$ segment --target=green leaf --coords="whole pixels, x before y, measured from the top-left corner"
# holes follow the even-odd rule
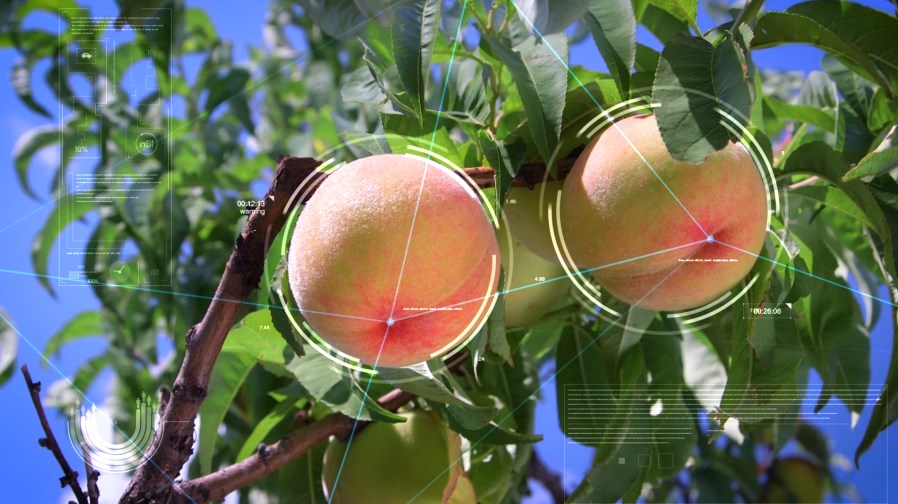
[[[490,114],[490,107],[486,92],[483,66],[475,60],[467,58],[457,58],[449,75],[450,83],[449,88],[451,92],[444,106],[443,114],[459,122],[466,122],[481,126],[486,125]]]
[[[590,0],[517,0],[514,4],[520,16],[525,19],[524,24],[534,32],[543,36],[563,32],[589,8]]]
[[[44,148],[58,143],[60,139],[60,130],[54,126],[41,126],[28,131],[18,138],[13,148],[12,156],[14,160],[15,167],[20,186],[31,198],[37,198],[30,185],[28,179],[28,170],[32,157],[39,151]]]
[[[301,457],[287,465],[278,471],[278,504],[324,504],[328,502],[323,493],[322,476],[322,471],[324,455],[327,445],[323,442],[318,445]]]
[[[358,33],[364,26],[371,14],[376,14],[376,12],[366,12],[361,9],[361,5],[370,5],[378,2],[359,2],[352,0],[299,0],[298,2],[303,8],[303,13],[311,18],[314,22],[315,26],[331,37],[336,38],[350,37]]]
[[[835,116],[829,111],[821,108],[787,103],[766,95],[762,100],[765,116],[771,115],[780,120],[787,120],[803,122],[822,128],[827,131],[835,131]]]
[[[47,118],[52,118],[50,112],[36,101],[33,96],[31,90],[31,66],[22,61],[18,61],[12,66],[10,79],[12,87],[17,96],[29,109],[38,114]]]
[[[898,168],[898,146],[894,146],[884,150],[872,152],[865,157],[854,167],[847,172],[843,177],[843,181],[849,181],[869,176],[874,176]]]
[[[798,187],[791,191],[792,194],[820,203],[831,209],[838,211],[865,225],[872,228],[874,225],[869,219],[862,209],[843,191],[837,187],[817,185],[809,185],[811,186]]]
[[[96,208],[90,200],[79,200],[74,194],[66,194],[57,202],[57,206],[50,215],[33,242],[31,255],[32,265],[36,274],[41,275],[37,279],[47,290],[52,296],[54,292],[47,277],[48,269],[48,261],[52,248],[58,237],[68,225]]]
[[[898,419],[898,378],[898,353],[893,350],[891,356],[885,385],[872,411],[867,427],[855,453],[855,464],[860,469],[860,458],[872,445],[880,433],[884,431]],[[898,303],[898,297],[893,288],[891,299],[892,304]],[[893,349],[898,343],[898,332],[894,332],[893,337]],[[892,317],[894,322],[896,315],[896,310],[893,309]],[[896,326],[893,322],[893,332]]]
[[[201,473],[207,474],[214,469],[212,465],[212,460],[219,437],[219,427],[223,421],[230,406],[250,372],[257,365],[257,359],[251,354],[227,348],[223,348],[216,361],[212,373],[208,389],[209,393],[203,402],[200,411],[200,424],[198,458]]]
[[[731,136],[721,122],[725,120],[717,108],[741,121],[749,115],[751,103],[750,83],[744,68],[744,56],[740,47],[731,37],[725,37],[716,48],[704,39],[677,35],[664,49],[656,74],[653,88],[655,102],[662,104],[656,113],[661,134],[669,151],[674,158],[694,163],[700,162],[711,153],[724,147]]]
[[[297,400],[295,397],[290,397],[278,403],[267,415],[257,422],[249,436],[247,436],[234,461],[240,461],[250,456],[269,435],[273,429],[286,419],[291,417],[291,414],[303,405],[307,401],[304,399]]]
[[[875,134],[880,133],[889,128],[898,121],[898,99],[889,99],[883,89],[876,89],[870,101],[870,105],[867,114],[869,130]]]
[[[633,2],[634,8],[634,13],[639,23],[645,26],[664,45],[668,44],[675,35],[680,34],[689,34],[690,23],[681,18],[654,4],[662,2],[655,2],[651,0],[636,0]]]
[[[18,335],[13,328],[5,311],[0,308],[0,340],[0,386],[11,377],[11,371],[16,362],[18,339]]]
[[[759,358],[749,341],[747,331],[749,327],[746,321],[734,327],[733,344],[727,382],[721,402],[718,421],[722,425],[728,417],[736,417],[742,423],[752,424],[775,418],[792,404],[800,400],[801,392],[797,379],[798,368],[805,356],[793,319],[778,318],[773,321],[775,340],[770,362],[766,364]],[[733,318],[740,315],[740,310]]]
[[[687,24],[691,27],[695,27],[698,10],[698,4],[697,0],[647,0],[650,4],[661,9],[670,14],[677,19]]]
[[[574,503],[617,502],[627,495],[641,488],[646,476],[646,470],[638,464],[639,458],[647,456],[649,451],[646,445],[640,445],[635,432],[629,441],[623,443],[614,460],[603,462],[595,461],[585,476],[581,484],[569,497],[568,502]],[[619,459],[623,459],[624,463],[620,463]]]
[[[305,390],[314,397],[328,405],[333,410],[353,418],[367,421],[371,420],[393,422],[402,422],[405,418],[382,408],[371,395],[365,396],[365,390],[354,377],[350,376],[345,370],[338,369],[336,364],[320,353],[315,352],[296,359],[290,363],[289,368]]]
[[[621,95],[627,95],[630,87],[630,72],[636,61],[636,32],[637,24],[631,0],[593,0],[590,4],[589,11],[585,14],[584,19],[607,66],[617,85]]]
[[[540,435],[536,435],[518,432],[503,425],[505,421],[511,419],[511,414],[507,415],[497,421],[492,421],[487,425],[481,428],[472,429],[467,427],[458,420],[453,415],[449,414],[446,418],[448,424],[453,431],[457,432],[475,444],[492,445],[529,444],[539,442],[544,438]],[[442,406],[436,405],[439,409]]]
[[[891,275],[895,276],[895,261],[892,240],[893,235],[880,204],[865,184],[858,180],[842,181],[848,170],[847,165],[831,147],[822,141],[813,141],[800,146],[788,156],[784,164],[784,171],[788,174],[806,174],[817,175],[842,190],[866,215],[868,222],[872,224],[871,230],[878,235],[882,250],[881,255],[884,260],[886,269]]]
[[[441,0],[417,0],[398,7],[392,29],[392,39],[393,55],[403,88],[410,98],[422,124],[424,121],[423,112],[425,108],[425,86],[429,76],[433,47],[439,28]]]
[[[542,41],[532,37],[526,39],[513,48],[508,47],[504,41],[498,41],[486,35],[495,54],[508,68],[521,97],[533,140],[544,161],[553,160],[560,136],[566,95],[568,75],[566,65],[568,48],[566,35],[561,34],[547,36]]]
[[[858,305],[846,281],[836,272],[840,267],[832,250],[841,243],[827,238],[828,226],[816,220],[811,226],[798,221],[789,229],[802,240],[800,247],[812,254],[805,254],[810,261],[811,273],[819,279],[827,279],[810,283],[808,296],[793,305],[803,316],[797,317],[802,335],[806,340],[810,363],[818,370],[824,385],[817,403],[818,410],[824,406],[831,395],[838,396],[851,412],[859,413],[865,404],[870,378],[870,338]]]
[[[205,106],[205,113],[210,114],[220,105],[227,102],[231,102],[233,107],[233,102],[237,98],[244,95],[245,91],[245,87],[250,78],[250,74],[246,69],[240,68],[233,68],[225,74],[220,76],[216,76],[207,86],[209,91]]]
[[[195,7],[189,7],[183,10],[183,29],[178,32],[182,40],[179,49],[181,53],[201,52],[210,51],[214,46],[216,42],[219,38],[211,19],[205,10]]]
[[[516,136],[510,143],[494,138],[487,129],[480,132],[478,139],[481,149],[488,163],[494,170],[496,180],[495,197],[493,204],[494,209],[498,211],[503,207],[507,193],[524,160],[525,147],[521,138]]]
[[[202,405],[200,412],[201,422],[199,440],[199,460],[202,473],[208,473],[211,469],[212,459],[219,436],[218,429],[237,393],[255,366],[260,363],[284,363],[286,356],[286,345],[272,329],[273,324],[268,310],[262,309],[248,314],[231,329],[214,366],[208,389],[209,393]]]
[[[760,17],[755,27],[755,35],[751,43],[752,50],[768,48],[791,43],[800,43],[813,45],[831,54],[857,73],[889,90],[889,84],[879,71],[870,54],[850,40],[843,38],[840,33],[834,32],[829,28],[839,28],[833,25],[825,26],[817,20],[806,16],[807,12],[803,8],[801,14],[790,10],[786,12],[769,12]],[[856,23],[857,27],[869,32],[869,28],[866,24],[855,20],[847,22]],[[841,5],[848,5],[837,2],[820,2],[826,3],[839,9]],[[818,2],[807,2],[799,5],[814,4]]]
[[[640,341],[645,332],[654,320],[658,312],[653,310],[649,310],[634,306],[628,312],[624,330],[622,334],[617,354],[619,358]]]
[[[475,404],[461,393],[452,390],[443,382],[440,376],[435,376],[425,363],[414,367],[393,369],[389,368],[379,369],[378,377],[396,387],[420,397],[448,405],[477,410],[492,411],[490,418],[495,415],[495,408],[485,408]]]
[[[879,10],[849,1],[837,2],[826,0],[812,0],[789,7],[788,12],[809,18],[815,21],[868,55],[880,69],[892,78],[893,82],[898,82],[898,48],[896,48],[894,34],[898,32],[898,20],[895,16]]]
[[[48,356],[58,356],[61,349],[65,344],[78,339],[91,336],[103,335],[105,331],[102,315],[99,311],[83,311],[71,319],[58,331],[49,338],[44,348],[43,353]]]

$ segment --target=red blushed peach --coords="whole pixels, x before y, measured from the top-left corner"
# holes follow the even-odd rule
[[[757,258],[724,244],[757,254],[763,246],[767,219],[766,195],[763,182],[749,153],[740,145],[731,143],[697,165],[674,160],[665,147],[654,116],[637,116],[618,121],[590,143],[578,159],[563,188],[561,210],[563,238],[578,269],[588,269],[603,288],[622,300],[645,308],[670,311],[694,308],[717,298],[732,288],[746,276]]]
[[[422,362],[464,340],[488,314],[489,302],[497,287],[499,267],[498,247],[493,229],[475,193],[448,170],[418,157],[395,155],[378,155],[354,161],[328,176],[300,214],[290,245],[288,271],[291,289],[307,321],[322,339],[341,351],[367,364],[389,367],[402,367]]]

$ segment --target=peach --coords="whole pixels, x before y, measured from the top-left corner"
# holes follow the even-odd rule
[[[366,364],[399,368],[423,362],[465,340],[488,315],[489,302],[498,285],[499,259],[494,229],[474,191],[447,169],[419,157],[386,154],[359,159],[335,171],[325,179],[300,214],[291,241],[288,260],[288,274],[292,292],[307,322],[326,343]]]
[[[714,300],[738,284],[751,269],[764,243],[767,215],[765,186],[751,156],[742,145],[731,143],[697,165],[674,160],[665,147],[654,116],[636,116],[617,121],[590,143],[578,159],[563,188],[561,210],[563,238],[578,269],[591,271],[594,278],[604,289],[623,301],[649,309],[672,311],[694,308]]]
[[[777,503],[793,502],[798,503],[820,503],[824,501],[825,482],[820,468],[814,463],[806,459],[792,456],[776,460],[768,473],[768,479],[763,489],[762,502]]]
[[[515,228],[511,226],[511,248],[508,237],[500,233],[499,246],[506,277],[504,289],[505,325],[509,327],[521,327],[533,325],[556,306],[569,290],[570,282],[566,277],[564,269],[556,262],[547,261],[524,246],[517,237]]]
[[[325,452],[322,476],[325,492],[332,504],[387,503],[404,503],[413,500],[425,504],[476,504],[473,488],[460,466],[461,444],[459,435],[450,430],[434,412],[416,410],[401,414],[407,419],[404,423],[372,423],[356,435],[347,452],[347,443],[335,440],[330,443]]]
[[[532,188],[516,187],[509,190],[503,209],[507,220],[521,242],[530,250],[547,261],[558,262],[550,231],[550,225],[548,208],[551,203],[553,209],[556,205],[557,193],[563,188],[563,182],[551,180]]]

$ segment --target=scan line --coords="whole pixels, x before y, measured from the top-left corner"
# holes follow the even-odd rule
[[[171,295],[177,297],[181,297],[211,301],[232,303],[263,308],[285,309],[289,311],[335,317],[382,323],[386,320],[350,315],[310,310],[274,305],[209,296],[136,286],[95,282],[77,279],[71,279],[64,277],[0,268],[0,273],[4,273],[32,277],[63,280],[88,285],[94,285],[118,288],[137,291]]]
[[[706,238],[709,234],[686,207],[633,143],[620,129],[618,125],[605,110],[566,62],[520,8],[516,0],[511,0],[512,4],[518,12],[521,18],[524,19],[533,31],[562,64],[567,71],[601,111],[604,114],[608,117],[611,124],[616,128],[618,132],[649,169],[702,233]]]
[[[538,282],[536,282],[494,293],[488,296],[464,301],[431,310],[413,314],[408,316],[396,319],[398,321],[429,314],[462,305],[483,300],[488,297],[492,297],[510,293],[569,278],[567,274]],[[642,255],[592,268],[577,271],[576,274],[580,275],[642,259],[667,253],[681,249],[692,247],[696,245],[707,243],[707,239],[697,241]]]
[[[382,341],[371,371],[376,371],[380,359],[390,330],[394,323],[393,316],[399,293],[410,246],[428,169],[431,164],[429,152],[423,175],[408,237],[393,302]],[[458,26],[446,72],[443,88],[438,108],[431,140],[429,150],[433,148],[435,141],[447,92],[454,60],[464,23],[464,16],[468,0],[464,0],[459,18]],[[365,389],[337,474],[328,498],[328,504],[330,504],[336,494],[336,490],[349,452],[357,430],[358,424],[366,402],[368,400],[370,388],[374,380],[374,373],[372,372]]]
[[[531,400],[539,395],[540,391],[563,371],[573,363],[605,334],[625,317],[632,308],[637,306],[656,290],[686,263],[680,263],[656,284],[619,317],[605,328],[570,359],[552,373],[547,380],[541,382],[535,391],[513,408],[502,418],[489,428],[487,432],[476,441],[471,443],[455,460],[450,462],[444,470],[435,477],[407,502],[407,504],[412,502],[462,460],[466,451],[471,451],[482,442],[505,421],[512,417],[514,413],[525,405]]]
[[[722,241],[717,241],[717,243],[732,249],[736,250],[754,257],[785,268],[790,270],[824,282],[831,285],[841,288],[870,299],[878,301],[893,307],[898,307],[898,305],[888,300],[850,287],[820,276],[815,275],[809,272],[749,251]]]
[[[81,397],[93,407],[98,406],[84,392],[74,385],[72,381],[29,339],[5,316],[0,311],[0,319],[10,328],[16,333],[21,340],[27,343],[40,357],[46,363]],[[110,425],[120,433],[123,437],[131,442],[129,434],[122,431],[115,421],[108,416],[102,408],[96,408],[109,421]],[[177,488],[175,481],[153,461],[151,457],[147,457],[147,461],[162,473],[165,478],[172,484],[173,488]],[[134,445],[135,449],[141,452],[142,455],[148,455],[140,446]],[[189,495],[182,493],[191,503],[198,504]]]

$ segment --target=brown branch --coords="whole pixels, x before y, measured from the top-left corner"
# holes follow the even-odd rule
[[[176,501],[181,503],[219,501],[232,492],[247,486],[305,454],[315,446],[333,436],[344,440],[350,435],[355,424],[354,419],[339,413],[334,413],[320,420],[293,431],[272,445],[261,445],[255,454],[239,462],[208,475],[179,484],[179,494]],[[395,389],[378,400],[380,405],[393,412],[414,398],[412,394]],[[367,422],[361,422],[358,428],[363,428]]]
[[[561,476],[547,467],[539,456],[536,450],[533,450],[528,469],[528,478],[532,479],[539,482],[550,493],[555,504],[563,504],[567,497],[563,485]]]
[[[38,415],[41,425],[46,437],[38,439],[40,446],[44,447],[51,451],[60,467],[63,471],[63,475],[59,480],[62,487],[69,486],[72,490],[76,499],[79,504],[89,504],[87,497],[84,493],[78,481],[78,473],[73,470],[64,456],[50,426],[40,399],[41,383],[33,381],[29,371],[27,365],[22,365],[21,370],[27,384],[33,404]]]
[[[148,452],[154,454],[151,460],[137,469],[120,500],[122,504],[167,502],[174,497],[173,483],[193,451],[195,419],[206,394],[213,366],[241,305],[258,286],[263,272],[265,257],[271,242],[283,226],[291,206],[308,200],[326,175],[315,171],[321,162],[307,158],[283,157],[280,161],[271,186],[265,198],[265,213],[252,213],[236,243],[214,297],[201,322],[191,328],[186,337],[186,353],[168,400],[161,405],[160,423],[165,427],[157,430]],[[192,496],[218,495],[222,489],[229,489],[225,494],[250,483],[301,455],[320,441],[340,430],[347,419],[330,416],[297,431],[266,450],[264,456],[258,453],[244,461],[207,476],[177,486]],[[541,163],[524,163],[512,182],[513,186],[533,187],[547,178],[545,165]],[[465,168],[466,172],[481,189],[496,185],[491,167]],[[562,179],[571,170],[579,150],[557,162],[558,178]]]
[[[238,237],[214,297],[201,322],[191,328],[186,336],[186,353],[168,401],[160,415],[161,428],[156,431],[149,453],[154,453],[152,460],[137,469],[121,499],[122,503],[165,502],[172,490],[171,482],[176,478],[193,451],[195,420],[201,404],[206,395],[213,366],[241,306],[258,286],[263,272],[265,257],[271,242],[282,228],[289,210],[288,202],[295,201],[294,193],[306,179],[313,175],[320,162],[312,159],[287,157],[280,161],[271,186],[264,199],[266,211],[251,214],[242,232]]]
[[[99,499],[100,491],[98,485],[98,480],[101,473],[93,467],[89,449],[86,443],[82,442],[80,446],[83,454],[83,459],[85,463],[85,468],[87,476],[87,493],[89,504],[99,504]]]

